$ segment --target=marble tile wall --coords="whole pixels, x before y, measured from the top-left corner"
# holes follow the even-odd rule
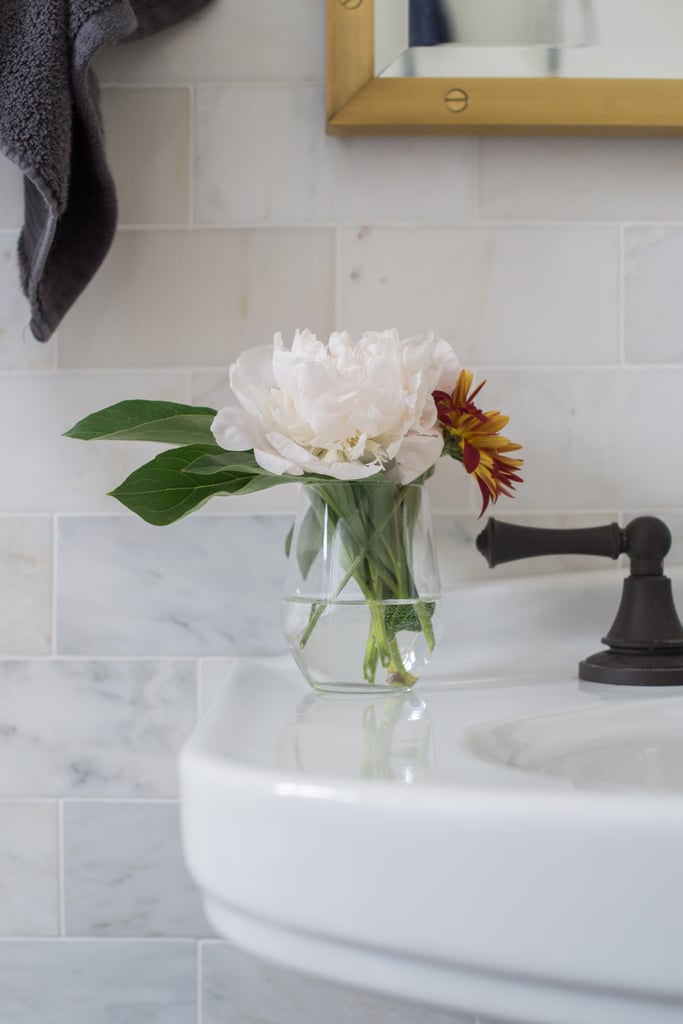
[[[497,514],[540,526],[590,525],[648,512],[665,516],[674,532],[673,560],[683,562],[683,481],[677,453],[683,426],[683,139],[331,138],[324,135],[324,3],[316,0],[214,0],[200,15],[160,35],[100,54],[98,62],[109,156],[119,195],[120,229],[108,259],[51,342],[40,346],[26,333],[27,307],[18,285],[15,246],[22,219],[22,176],[0,157],[0,806],[0,1006],[10,1024],[242,1024],[249,1019],[269,1024],[474,1024],[474,1019],[399,1005],[306,979],[255,960],[212,936],[183,865],[178,835],[176,758],[180,746],[235,656],[283,650],[275,620],[283,570],[282,545],[296,500],[292,488],[216,502],[174,527],[156,531],[125,513],[106,492],[157,449],[153,445],[83,444],[60,436],[77,418],[128,396],[221,404],[227,398],[227,366],[242,348],[269,343],[274,330],[397,327],[403,334],[432,328],[452,340],[463,361],[487,380],[487,403],[511,415],[509,434],[524,444],[526,484]],[[448,588],[490,573],[472,545],[479,528],[476,488],[444,464],[432,484],[443,581]],[[500,567],[495,573],[595,570],[595,559],[563,558]]]

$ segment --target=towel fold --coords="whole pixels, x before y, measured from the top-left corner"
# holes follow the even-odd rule
[[[0,0],[0,149],[24,173],[24,225],[17,245],[21,283],[31,307],[30,329],[37,340],[47,341],[101,264],[113,240],[117,217],[116,192],[106,159],[97,80],[89,62],[102,46],[144,37],[199,11],[212,0]]]

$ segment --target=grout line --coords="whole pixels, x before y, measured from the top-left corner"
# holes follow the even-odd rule
[[[261,231],[303,229],[332,229],[338,227],[354,229],[371,228],[377,231],[382,230],[414,232],[419,231],[439,231],[444,232],[477,229],[514,229],[523,228],[540,231],[562,229],[601,229],[617,231],[624,225],[620,221],[541,221],[481,219],[477,220],[457,218],[450,221],[442,219],[422,220],[413,216],[404,220],[363,218],[309,220],[305,218],[274,220],[251,219],[198,222],[193,225],[209,231],[246,230]],[[175,231],[188,228],[188,222],[130,222],[122,221],[117,224],[118,231]],[[681,228],[683,224],[662,223],[653,224],[647,223],[627,226]],[[479,197],[479,186],[474,182],[475,211],[478,211]]]
[[[78,797],[62,796],[57,799],[61,805],[72,804],[151,804],[155,805],[160,804],[178,806],[180,802],[180,797]],[[36,802],[50,801],[48,797],[26,797],[21,801]],[[10,803],[14,804],[18,802],[16,797],[1,797],[0,803]]]
[[[181,88],[190,84],[208,88],[219,87],[281,87],[285,86],[300,87],[307,87],[318,86],[322,90],[325,84],[324,77],[314,77],[310,78],[213,78],[209,79],[193,78],[185,80],[156,81],[110,80],[99,79],[101,88],[134,89],[174,89]]]
[[[178,366],[161,365],[153,366],[103,366],[60,368],[56,370],[0,370],[0,380],[5,379],[12,381],[22,378],[29,380],[51,379],[55,377],[76,376],[117,375],[157,377],[160,373],[177,376],[181,381],[187,373],[207,373],[226,374],[226,364],[208,364],[199,365],[189,364]],[[468,369],[484,372],[514,371],[519,372],[548,372],[567,371],[590,372],[603,369],[612,370],[618,368],[629,371],[650,370],[683,370],[683,362],[630,362],[623,365],[616,361],[609,362],[581,363],[523,363],[468,362]]]
[[[438,220],[428,221],[413,218],[404,220],[356,218],[345,220],[334,219],[265,221],[261,220],[219,221],[194,225],[208,230],[241,229],[266,230],[285,230],[295,228],[327,228],[346,227],[350,228],[371,227],[376,229],[435,230],[448,231],[454,229],[525,227],[530,229],[561,228],[609,228],[617,230],[623,228],[683,228],[683,220],[642,221],[594,220],[536,220],[484,218],[476,221],[458,218],[451,221]],[[188,228],[188,222],[131,222],[120,221],[117,225],[117,231],[175,231]],[[0,237],[14,238],[21,229],[21,224],[14,228],[0,228]],[[477,186],[476,195],[479,202],[479,190]]]
[[[147,944],[154,943],[167,945],[183,943],[196,942],[196,936],[105,936],[93,935],[71,936],[0,936],[0,944],[19,943],[87,943],[102,945],[108,943],[142,943]]]
[[[223,376],[226,372],[226,365],[187,365],[180,366],[103,366],[60,368],[56,370],[14,371],[0,369],[0,380],[15,381],[22,378],[34,381],[70,376],[77,377],[110,376],[152,377],[157,378],[159,374],[172,375],[182,384],[189,373],[215,373]],[[612,362],[578,363],[477,363],[466,361],[468,368],[480,372],[556,373],[560,371],[590,373],[600,370],[619,370],[627,372],[651,371],[683,371],[683,362],[634,362],[622,363],[616,360]],[[36,515],[50,515],[50,512],[28,512],[19,514]]]
[[[100,89],[141,90],[153,90],[157,89],[170,90],[181,90],[192,85],[192,81],[149,82],[105,81],[100,81]]]
[[[156,376],[161,373],[172,375],[179,375],[195,368],[192,364],[176,366],[172,365],[144,366],[108,366],[104,365],[88,367],[59,367],[54,370],[0,370],[0,379],[16,380],[22,378],[29,380],[38,380],[88,375],[101,375]],[[218,365],[208,369],[225,369]]]
[[[173,797],[99,796],[87,797],[63,795],[58,797],[52,796],[0,796],[0,805],[15,804],[47,804],[54,805],[56,801],[60,806],[66,804],[124,804],[179,805],[179,797]]]
[[[21,662],[36,661],[111,662],[128,662],[147,661],[164,663],[187,662],[211,661],[218,662],[240,656],[234,653],[222,655],[212,655],[134,654],[109,654],[105,653],[85,654],[56,652],[56,654],[28,655],[0,655],[0,661],[16,661]],[[262,655],[251,655],[257,657]]]

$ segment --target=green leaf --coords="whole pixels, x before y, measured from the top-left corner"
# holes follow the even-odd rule
[[[292,478],[270,474],[257,475],[246,473],[238,468],[234,470],[229,468],[209,476],[191,473],[187,470],[195,460],[211,451],[207,446],[192,445],[163,452],[133,473],[110,494],[144,520],[154,525],[168,525],[200,507],[213,496],[250,493],[292,480]]]
[[[313,502],[307,510],[299,529],[296,544],[296,555],[302,577],[306,579],[313,563],[320,552],[322,547],[324,530],[321,503],[316,508]],[[330,522],[327,529],[334,529],[334,524]]]
[[[293,523],[288,532],[285,538],[284,545],[285,556],[288,560],[290,556],[295,524]]]
[[[75,424],[64,436],[87,440],[97,439],[150,441],[182,445],[203,444],[216,446],[209,427],[216,414],[214,409],[163,401],[139,400],[126,400],[89,415]]]
[[[201,456],[190,465],[186,471],[198,475],[212,475],[223,472],[227,469],[247,474],[274,476],[256,462],[253,451],[230,451],[217,447],[216,451]],[[290,476],[286,478],[290,481],[294,478]]]

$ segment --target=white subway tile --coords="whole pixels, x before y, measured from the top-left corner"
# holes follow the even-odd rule
[[[341,290],[338,323],[355,335],[367,329],[397,328],[403,336],[432,329],[452,343],[463,363],[534,364],[579,364],[617,361],[618,355],[619,239],[617,229],[586,226],[510,226],[497,227],[467,226],[447,228],[351,228],[343,230],[340,263]]]
[[[52,632],[52,546],[53,528],[52,519],[48,517],[24,517],[0,516],[0,639],[0,656],[44,655],[50,653]]]
[[[23,175],[19,168],[1,153],[0,155],[0,230],[8,229],[17,229],[22,225],[24,217],[23,196]]]
[[[671,447],[662,440],[683,434],[683,405],[679,399],[683,388],[683,369],[613,368],[555,369],[546,368],[529,371],[502,369],[490,374],[487,387],[489,404],[511,416],[505,435],[522,444],[524,484],[519,487],[514,511],[600,511],[648,505],[663,508],[670,506],[683,507],[683,477],[671,471]],[[661,410],[666,414],[666,430],[662,428]]]
[[[59,934],[58,838],[57,804],[25,802],[0,802],[0,936],[25,937],[53,936]],[[5,1006],[5,989],[0,985]]]
[[[106,134],[108,159],[116,186],[120,224],[184,224],[189,220],[190,110],[190,88],[109,88],[102,91],[102,116]]]
[[[290,517],[271,516],[217,517],[191,517],[164,528],[153,527],[133,517],[62,518],[59,527],[57,650],[62,654],[97,655],[213,656],[283,652],[287,648],[278,624],[285,568],[284,540],[291,523]]]
[[[633,363],[683,363],[683,227],[650,227],[626,229],[625,238],[625,275],[624,324],[626,361]]]
[[[474,514],[466,517],[439,515],[434,517],[436,541],[443,592],[468,582],[484,580],[490,581],[513,577],[543,575],[552,573],[583,572],[605,569],[610,563],[599,557],[576,555],[561,555],[530,558],[499,565],[492,570],[476,547],[476,538],[486,525],[487,517],[479,518]],[[608,510],[597,513],[557,512],[535,513],[516,513],[513,500],[502,503],[489,508],[487,515],[515,524],[540,528],[561,529],[579,529],[603,525],[618,520],[618,512]]]
[[[474,1016],[407,1004],[391,998],[359,991],[297,973],[248,955],[230,944],[221,942],[202,942],[201,947],[203,1024],[224,1024],[259,1020],[259,1024],[376,1024],[476,1024]]]
[[[176,797],[178,751],[194,725],[196,714],[195,664],[185,661],[166,662],[124,660],[108,661],[53,659],[0,661],[0,786],[0,796]]]
[[[199,664],[199,688],[198,711],[199,719],[203,716],[223,688],[237,664],[237,658],[214,658],[201,660]]]
[[[254,83],[197,87],[196,94],[195,206],[198,222],[205,224],[231,224],[313,222],[441,222],[471,220],[475,212],[476,142],[468,138],[334,138],[325,134],[325,103],[321,86]]]
[[[21,290],[17,252],[17,235],[14,233],[0,234],[0,371],[51,369],[54,361],[54,346],[36,341],[27,329],[30,317],[28,303]],[[3,194],[0,181],[0,198]]]
[[[277,329],[288,334],[307,324],[322,334],[332,329],[334,235],[331,230],[296,228],[267,230],[120,231],[100,273],[69,314],[60,331],[59,363],[64,367],[117,367],[226,366],[243,348],[270,343]]]
[[[42,373],[0,375],[0,452],[6,483],[0,490],[0,513],[109,510],[119,505],[106,494],[132,471],[159,451],[160,445],[108,442],[85,442],[60,436],[85,415],[125,399],[141,398],[183,401],[185,397],[184,381],[180,375],[160,372],[156,374]]]
[[[102,82],[165,83],[219,80],[272,80],[323,79],[325,58],[324,5],[320,0],[232,0],[215,0],[193,17],[148,38],[103,50],[93,63]]]
[[[177,804],[89,802],[66,803],[64,807],[65,911],[66,935],[77,937],[192,937],[211,933],[201,908],[200,897],[185,868],[181,848]]]
[[[683,191],[680,186],[683,169],[683,138],[614,138],[524,137],[482,139],[480,145],[480,216],[486,219],[541,220],[561,221],[568,220],[618,221],[683,219]]]
[[[196,1024],[196,963],[195,943],[188,941],[44,941],[3,942],[0,959],[0,989],[6,1024],[129,1024]]]

